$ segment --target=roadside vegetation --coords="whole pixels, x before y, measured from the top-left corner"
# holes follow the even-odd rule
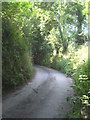
[[[90,72],[89,68],[90,66],[88,60],[88,3],[86,2],[63,2],[65,3],[61,2],[56,3],[52,2],[42,2],[38,3],[26,2],[3,2],[2,5],[2,69],[3,91],[7,91],[7,89],[15,88],[19,85],[23,84],[29,80],[31,79],[34,74],[34,69],[33,64],[37,64],[53,68],[62,72],[66,74],[71,77],[74,81],[74,85],[73,87],[75,91],[75,97],[69,99],[72,99],[71,113],[67,116],[70,118],[88,118],[90,106],[89,99],[90,101],[90,81],[89,83],[90,76]]]

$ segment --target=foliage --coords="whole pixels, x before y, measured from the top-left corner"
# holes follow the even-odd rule
[[[3,28],[2,29],[2,35],[3,33],[2,37],[3,41],[1,42],[3,43],[2,48],[2,65],[3,63],[2,72],[3,70],[2,74],[3,78],[2,77],[3,81],[3,90],[7,90],[7,89],[15,87],[19,84],[23,83],[27,81],[27,79],[30,79],[33,74],[33,69],[30,56],[29,56],[27,47],[24,40],[23,40],[21,28],[20,30],[17,26],[17,23],[18,25],[17,21],[12,21],[12,20],[8,18],[13,16],[9,13],[10,15],[6,14],[3,13],[7,12],[9,11],[4,11],[4,9],[1,11],[3,11],[2,24]],[[8,6],[7,4],[7,10],[9,10]],[[2,6],[5,7],[6,10],[6,6]]]
[[[83,2],[35,2],[37,3],[29,2],[15,2],[7,3],[3,2],[2,7],[2,20],[3,30],[2,28],[3,36],[3,44],[2,48],[3,56],[3,88],[5,89],[8,87],[14,87],[24,82],[28,79],[33,75],[33,67],[32,63],[46,66],[51,67],[63,72],[74,79],[74,83],[75,83],[73,87],[75,90],[77,97],[75,97],[72,101],[72,111],[70,116],[68,117],[81,117],[81,113],[83,106],[85,109],[84,108],[85,111],[88,104],[88,93],[90,90],[90,84],[89,79],[90,77],[88,67],[88,56],[87,41],[88,37],[87,30],[88,21],[87,17],[88,13],[88,7],[87,3]]]
[[[73,80],[74,78],[74,85],[73,87],[75,91],[76,95],[73,99],[72,97],[72,103],[71,110],[69,116],[71,118],[80,118],[78,117],[82,118],[82,115],[85,116],[87,116],[87,108],[89,104],[89,99],[86,99],[89,97],[88,93],[90,90],[90,80],[89,82],[90,76],[89,77],[90,71],[88,67],[89,66],[88,57],[88,49],[87,44],[85,44],[81,46],[80,45],[78,49],[77,50],[74,46],[74,44],[73,44],[68,47],[68,52],[64,55],[59,56],[55,56],[55,58],[53,60],[52,67],[63,72],[72,77]],[[87,97],[84,100],[84,98],[86,95]],[[83,112],[83,113],[81,116],[81,112]]]

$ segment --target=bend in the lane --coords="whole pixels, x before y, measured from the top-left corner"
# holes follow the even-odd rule
[[[36,74],[32,81],[33,82],[28,82],[28,84],[20,90],[15,92],[10,95],[5,99],[3,101],[3,115],[5,112],[5,116],[11,117],[10,116],[10,115],[14,117],[20,117],[20,112],[24,114],[21,114],[21,117],[31,118],[35,117],[39,118],[40,117],[45,118],[45,116],[52,118],[54,116],[56,116],[57,112],[57,111],[59,104],[62,104],[62,106],[65,106],[63,102],[65,102],[67,96],[72,95],[73,95],[73,90],[70,86],[73,84],[72,80],[71,80],[68,78],[63,74],[55,70],[51,69],[41,66],[35,66]],[[60,110],[62,118],[64,116]],[[49,111],[52,110],[52,112]],[[30,109],[29,107],[30,105]],[[49,107],[46,107],[47,106]],[[23,112],[24,110],[24,113]]]

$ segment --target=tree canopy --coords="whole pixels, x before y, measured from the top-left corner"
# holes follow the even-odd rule
[[[3,68],[2,66],[3,73],[2,77],[3,81],[3,89],[5,90],[6,88],[15,87],[20,84],[25,82],[33,76],[34,72],[33,64],[45,65],[46,66],[54,68],[63,72],[70,76],[75,80],[75,84],[74,88],[79,96],[83,101],[83,95],[87,95],[88,97],[88,91],[90,90],[89,86],[90,84],[88,81],[89,77],[88,62],[87,46],[88,36],[88,3],[86,2],[2,2],[2,60]],[[76,113],[71,113],[75,116],[77,114],[78,116],[81,114]],[[83,88],[83,84],[84,86],[86,88]],[[81,105],[80,108],[81,110]]]

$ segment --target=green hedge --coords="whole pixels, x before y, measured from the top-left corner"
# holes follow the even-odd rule
[[[2,78],[3,82],[2,80],[3,89],[6,90],[4,89],[15,87],[20,84],[25,82],[26,81],[28,80],[26,79],[30,79],[33,74],[33,69],[30,56],[29,56],[27,47],[23,39],[22,35],[22,31],[18,28],[17,29],[17,24],[16,24],[12,22],[7,19],[3,19],[2,22],[3,29],[2,30],[3,34],[2,32]]]

